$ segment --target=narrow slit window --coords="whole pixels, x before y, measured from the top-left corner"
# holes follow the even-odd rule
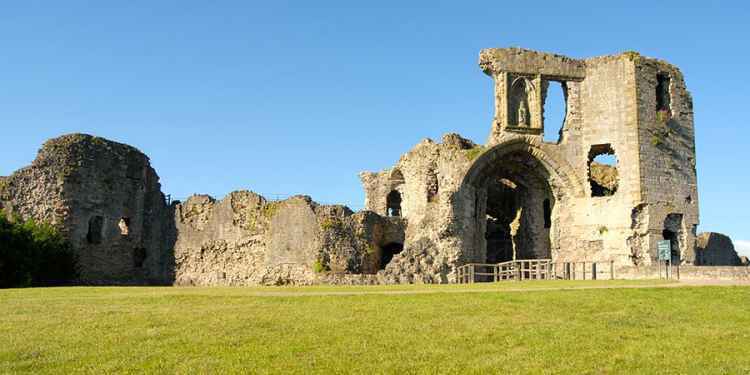
[[[565,82],[550,81],[545,98],[543,110],[544,118],[544,128],[543,141],[551,143],[559,143],[566,118],[567,112],[567,86]]]
[[[670,90],[670,78],[669,74],[663,73],[657,74],[656,97],[656,112],[670,112],[670,99],[671,95]]]

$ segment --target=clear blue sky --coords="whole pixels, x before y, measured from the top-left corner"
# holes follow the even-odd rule
[[[356,173],[388,167],[423,137],[437,138],[452,130],[483,144],[492,119],[492,81],[477,68],[478,51],[486,47],[521,46],[580,58],[629,50],[668,60],[681,68],[694,97],[702,230],[724,231],[736,240],[749,240],[750,129],[747,125],[749,103],[747,70],[750,59],[750,7],[740,1],[695,5],[699,2],[623,2],[623,7],[601,2],[555,2],[542,7],[542,2],[408,2],[161,1],[87,1],[3,2],[0,6],[0,121],[2,128],[0,175],[7,175],[30,162],[45,139],[69,132],[85,132],[131,144],[148,154],[161,177],[164,191],[178,197],[204,192],[220,197],[233,190],[247,188],[267,195],[305,193],[322,202],[340,202],[360,209],[364,198]]]

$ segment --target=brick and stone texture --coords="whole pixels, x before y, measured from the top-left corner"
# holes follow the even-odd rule
[[[0,202],[6,210],[60,225],[80,255],[84,282],[175,283],[181,285],[428,283],[455,282],[456,267],[469,263],[495,263],[515,259],[551,259],[555,261],[611,261],[621,269],[646,269],[655,265],[657,241],[670,240],[675,264],[702,264],[695,251],[698,209],[692,100],[680,71],[671,64],[630,52],[581,60],[517,48],[482,49],[478,61],[494,88],[494,114],[485,143],[481,145],[455,134],[447,134],[438,142],[425,138],[390,167],[379,172],[362,172],[360,176],[366,195],[365,210],[356,213],[343,206],[319,205],[303,195],[272,202],[250,191],[237,191],[219,200],[203,195],[167,205],[147,157],[132,147],[90,136],[72,135],[49,141],[31,166],[0,180]],[[561,85],[565,99],[565,117],[562,124],[547,123],[544,109],[552,83]],[[545,142],[544,134],[560,135],[558,141]],[[706,268],[695,275],[711,274]]]

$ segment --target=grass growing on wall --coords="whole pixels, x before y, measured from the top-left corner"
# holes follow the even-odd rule
[[[464,154],[467,159],[467,160],[472,161],[474,160],[486,150],[483,146],[477,146],[475,147],[464,151]]]
[[[280,288],[64,288],[0,290],[0,373],[321,373],[544,373],[579,374],[748,373],[750,366],[750,287],[720,287],[560,290],[530,290],[542,288],[588,285],[630,285],[634,282],[594,282],[533,282],[477,285]],[[360,294],[380,291],[411,291],[419,294]],[[529,289],[521,292],[502,292],[508,288]],[[348,293],[352,295],[332,295],[326,293]]]

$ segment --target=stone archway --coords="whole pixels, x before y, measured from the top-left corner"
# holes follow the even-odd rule
[[[583,187],[567,163],[552,157],[543,151],[541,147],[521,137],[498,144],[482,153],[474,162],[465,175],[460,190],[461,201],[465,203],[461,211],[467,214],[457,220],[464,220],[458,227],[462,231],[463,257],[466,262],[496,263],[514,259],[541,259],[552,258],[559,245],[558,227],[564,204],[569,197],[583,194]]]

